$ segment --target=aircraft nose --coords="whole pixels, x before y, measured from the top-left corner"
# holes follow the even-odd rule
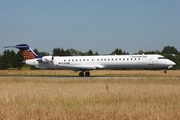
[[[174,61],[168,60],[166,64],[167,66],[168,64],[168,68],[172,68],[174,64],[175,65],[177,64],[173,62]]]
[[[172,65],[176,65],[176,63],[171,61],[172,63]]]

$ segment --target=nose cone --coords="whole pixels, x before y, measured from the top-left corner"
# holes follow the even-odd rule
[[[172,62],[172,65],[176,65],[176,63]]]
[[[176,63],[170,60],[166,63],[168,66],[168,68],[170,68],[175,65],[176,65]]]

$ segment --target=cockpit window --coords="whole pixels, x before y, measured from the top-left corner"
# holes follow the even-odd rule
[[[168,59],[165,57],[158,57],[158,59]]]

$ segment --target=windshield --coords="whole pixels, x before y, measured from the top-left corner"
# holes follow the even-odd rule
[[[168,59],[165,57],[158,57],[158,59]]]

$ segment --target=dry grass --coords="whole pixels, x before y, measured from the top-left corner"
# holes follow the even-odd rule
[[[122,120],[135,120],[139,119],[146,120],[172,120],[180,120],[180,78],[166,77],[161,78],[157,77],[146,77],[135,79],[129,78],[107,79],[94,79],[90,80],[77,78],[70,78],[65,80],[64,78],[31,78],[19,77],[14,78],[0,77],[0,119],[11,120],[20,120],[24,119],[29,120],[29,119],[34,120],[90,120]]]

